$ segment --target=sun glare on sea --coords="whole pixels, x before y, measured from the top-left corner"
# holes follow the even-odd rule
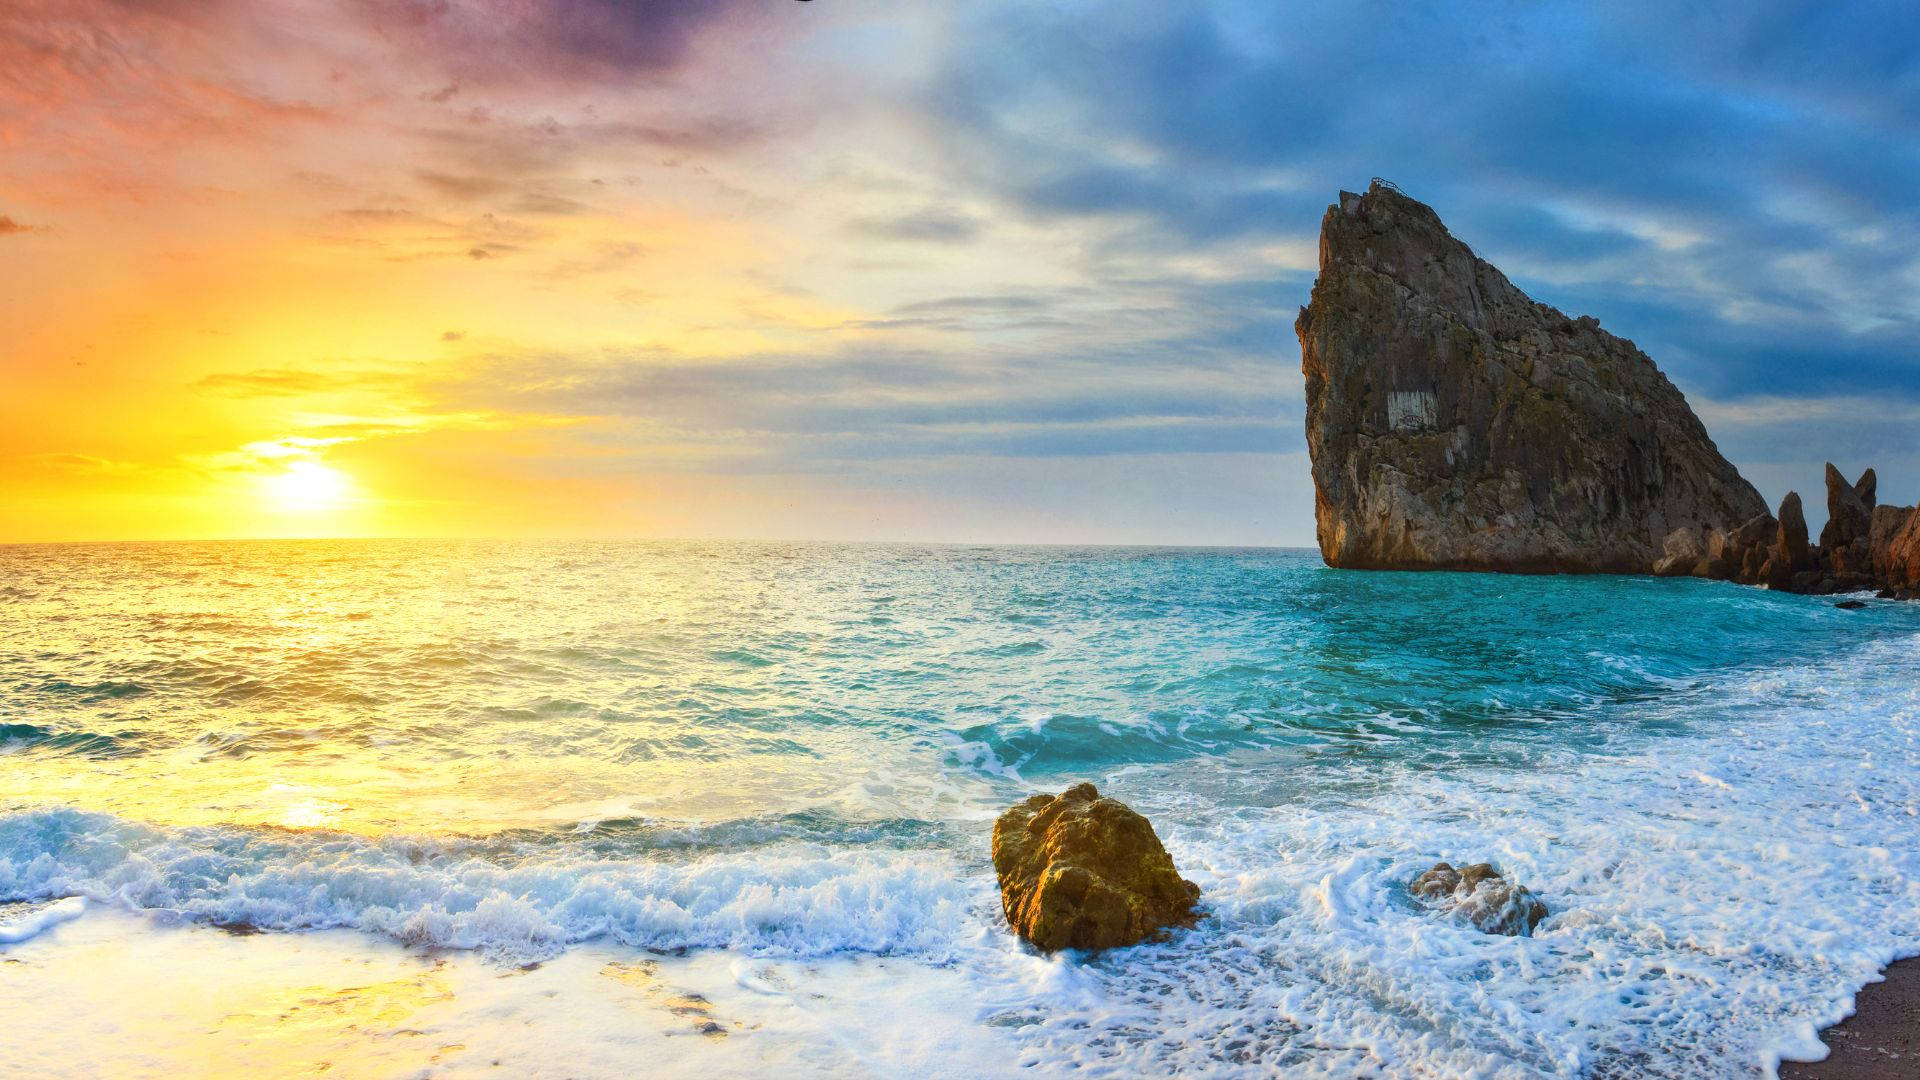
[[[343,472],[313,460],[299,460],[290,463],[278,472],[265,475],[261,481],[264,494],[277,509],[295,512],[312,512],[338,508],[347,502],[353,487],[351,479]]]

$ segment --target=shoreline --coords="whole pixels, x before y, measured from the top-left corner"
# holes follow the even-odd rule
[[[927,1077],[976,1075],[983,1065],[1018,1071],[1038,1063],[1001,1026],[1022,1020],[1005,1012],[981,1019],[979,1005],[947,971],[881,957],[770,959],[708,949],[679,955],[594,943],[537,964],[504,967],[470,951],[411,948],[346,929],[270,934],[220,928],[89,904],[83,917],[59,922],[0,953],[0,989],[18,992],[24,1018],[17,1061],[55,1071],[81,1063],[105,1073],[156,1077],[191,1072],[237,1076],[341,1068],[369,1075],[491,1075],[504,1068],[545,1076],[554,1064],[547,1048],[564,1042],[568,1075],[621,1075],[642,1059],[671,1071],[751,1076],[769,1070],[823,1077],[905,1063]],[[1920,956],[1894,961],[1857,993],[1852,1015],[1819,1031],[1830,1055],[1818,1063],[1780,1061],[1780,1080],[1913,1080],[1920,1077]],[[1032,978],[1060,977],[1059,964],[1036,960]],[[856,1016],[834,1016],[849,1005],[859,1005]]]
[[[1909,957],[1891,963],[1881,971],[1881,981],[1867,984],[1857,994],[1852,1015],[1819,1031],[1819,1037],[1831,1053],[1822,1062],[1782,1062],[1779,1069],[1780,1080],[1920,1080],[1920,957]]]
[[[6,1075],[247,1078],[321,1074],[373,1077],[614,1077],[632,1075],[743,1077],[775,1074],[800,1078],[903,1074],[940,1080],[1019,1071],[1022,1050],[1001,1026],[975,1022],[976,1005],[955,971],[884,957],[762,958],[725,949],[657,952],[601,942],[583,943],[543,962],[508,966],[469,950],[410,947],[348,928],[279,933],[210,926],[101,904],[0,951],[0,999],[9,1003]]]

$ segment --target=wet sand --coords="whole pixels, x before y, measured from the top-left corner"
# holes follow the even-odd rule
[[[412,949],[348,930],[260,934],[188,925],[93,905],[86,913],[0,951],[0,1077],[107,1077],[146,1080],[306,1077],[575,1080],[582,1077],[664,1076],[821,1078],[908,1075],[924,1080],[958,1080],[1019,1072],[1018,1048],[999,1029],[977,1023],[957,974],[884,959],[763,960],[712,950],[681,957],[609,945],[582,944],[544,965],[502,966],[470,953]]]
[[[1855,1015],[1821,1032],[1821,1037],[1831,1050],[1830,1057],[1819,1063],[1783,1063],[1779,1073],[1782,1080],[1920,1080],[1920,956],[1896,962],[1883,971],[1884,981],[1866,986],[1857,997]]]

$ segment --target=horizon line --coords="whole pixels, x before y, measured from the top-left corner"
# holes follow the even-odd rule
[[[0,548],[135,545],[143,546],[209,544],[266,544],[470,542],[477,543],[732,544],[860,546],[1051,548],[1118,548],[1211,550],[1318,551],[1317,545],[1259,543],[1209,543],[1114,541],[1052,541],[865,539],[732,537],[512,536],[472,535],[464,536],[398,535],[394,536],[224,537],[144,539],[139,538],[40,540],[0,540]]]

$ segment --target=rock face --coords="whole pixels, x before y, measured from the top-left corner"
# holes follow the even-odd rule
[[[1914,508],[1877,506],[1877,476],[1870,467],[1852,484],[1830,463],[1826,469],[1828,521],[1813,546],[1798,493],[1788,493],[1776,516],[1716,448],[1680,393],[1631,342],[1606,334],[1592,318],[1572,319],[1527,297],[1449,232],[1430,208],[1377,179],[1363,196],[1344,191],[1322,220],[1319,278],[1296,323],[1306,381],[1306,432],[1315,483],[1317,540],[1328,565],[1351,568],[1644,573],[1724,579],[1802,593],[1835,593],[1876,587],[1895,597],[1920,598],[1920,515]]]
[[[1489,864],[1479,863],[1457,870],[1448,863],[1441,861],[1410,884],[1409,891],[1428,906],[1448,910],[1465,918],[1482,932],[1515,936],[1530,936],[1533,930],[1549,913],[1546,904],[1524,887],[1511,883]]]
[[[1734,580],[1814,594],[1876,589],[1892,597],[1912,598],[1920,593],[1920,520],[1912,507],[1877,505],[1877,477],[1870,467],[1851,485],[1832,463],[1825,467],[1829,518],[1816,547],[1794,542],[1805,532],[1797,494],[1790,493],[1781,508],[1777,542],[1770,548],[1758,546],[1747,524],[1723,541]]]
[[[1874,580],[1899,595],[1911,598],[1920,594],[1920,508],[1877,506],[1874,511],[1869,543]]]
[[[1378,180],[1363,196],[1344,192],[1322,219],[1319,278],[1297,322],[1306,379],[1306,431],[1316,488],[1316,523],[1322,556],[1333,567],[1571,572],[1693,572],[1712,558],[1708,539],[1770,514],[1758,493],[1718,451],[1680,393],[1632,343],[1605,333],[1592,317],[1574,319],[1529,298],[1449,232],[1431,209]]]
[[[1043,950],[1108,948],[1137,944],[1164,927],[1189,924],[1199,888],[1181,878],[1147,819],[1118,801],[1100,796],[1092,784],[1082,783],[1056,796],[1036,795],[1008,810],[994,824],[992,850],[1006,917],[1020,936]]]
[[[1797,492],[1790,492],[1783,500],[1779,510],[1775,550],[1777,558],[1783,561],[1789,570],[1797,572],[1811,567],[1811,552],[1808,532],[1801,500]]]
[[[1821,534],[1820,547],[1825,559],[1836,573],[1866,573],[1868,569],[1867,543],[1877,480],[1871,469],[1867,470],[1856,484],[1848,484],[1835,465],[1827,463],[1825,475],[1829,519]]]

